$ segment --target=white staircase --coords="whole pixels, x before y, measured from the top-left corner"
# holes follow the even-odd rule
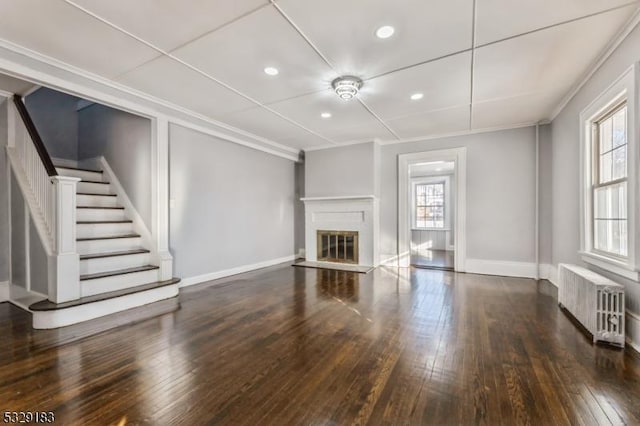
[[[144,246],[141,235],[135,228],[133,221],[125,214],[125,209],[118,201],[119,197],[102,170],[91,170],[66,167],[56,167],[59,175],[82,179],[77,183],[76,202],[76,248],[80,258],[80,289],[81,297],[93,296],[104,293],[108,293],[159,281],[159,266],[151,264],[151,249]]]

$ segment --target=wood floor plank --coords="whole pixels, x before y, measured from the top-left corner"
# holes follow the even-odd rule
[[[640,356],[633,351],[593,345],[558,308],[553,288],[533,280],[463,274],[435,270],[380,268],[368,274],[278,266],[183,290],[177,302],[153,305],[58,330],[31,330],[29,314],[7,303],[0,304],[0,411],[54,411],[59,424],[223,424],[234,425],[333,424],[412,425],[417,424],[546,425],[640,424]]]

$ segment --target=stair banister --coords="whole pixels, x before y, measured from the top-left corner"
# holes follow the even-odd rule
[[[78,178],[59,176],[42,140],[20,96],[13,95],[13,105],[8,105],[9,143],[8,154],[15,175],[48,258],[48,299],[56,303],[60,303],[80,298],[80,286],[78,277],[79,265],[79,258],[76,248],[76,185]]]

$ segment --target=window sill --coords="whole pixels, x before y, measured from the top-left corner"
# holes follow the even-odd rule
[[[589,264],[625,278],[638,282],[640,281],[640,272],[631,267],[625,262],[590,252],[580,252],[583,261]]]
[[[450,231],[450,229],[446,228],[413,228],[410,230],[415,231]]]

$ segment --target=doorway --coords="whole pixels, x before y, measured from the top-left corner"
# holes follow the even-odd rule
[[[431,269],[454,270],[455,202],[455,161],[433,161],[422,163],[409,164],[410,195],[409,199],[410,221],[410,264],[415,267]]]
[[[466,256],[466,148],[450,149],[398,155],[398,257],[400,268],[410,266],[458,271],[464,273]]]

